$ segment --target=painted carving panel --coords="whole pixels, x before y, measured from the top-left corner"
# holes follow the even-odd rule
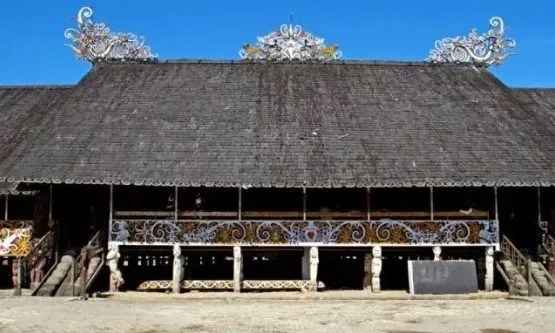
[[[238,244],[245,245],[296,245],[320,243],[324,245],[407,244],[489,244],[498,243],[498,233],[497,222],[493,220],[447,221],[400,221],[396,220],[362,221],[185,221],[163,220],[115,220],[111,232],[111,241],[123,243],[138,243],[142,244],[159,243],[205,244],[224,245]]]

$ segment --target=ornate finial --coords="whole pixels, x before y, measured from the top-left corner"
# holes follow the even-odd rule
[[[93,63],[109,60],[121,60],[119,61],[133,60],[148,61],[153,60],[157,57],[151,52],[150,47],[146,46],[143,38],[130,33],[112,33],[108,27],[103,23],[95,23],[90,20],[93,14],[91,7],[84,7],[79,10],[77,17],[78,29],[70,28],[65,30],[64,36],[71,41],[70,46],[78,57]]]
[[[271,33],[263,37],[259,37],[256,45],[248,44],[244,45],[239,53],[242,59],[253,60],[261,60],[284,61],[298,60],[301,61],[308,60],[327,61],[336,60],[341,58],[341,53],[336,45],[329,46],[324,43],[324,39],[316,37],[311,34],[304,31],[301,26],[297,25],[296,26],[284,24],[279,30]]]
[[[468,36],[462,37],[446,38],[435,42],[435,49],[431,50],[427,60],[434,63],[472,63],[483,66],[498,65],[502,64],[507,57],[511,54],[510,49],[516,47],[516,41],[505,36],[504,25],[503,19],[499,17],[492,17],[490,20],[490,28],[488,32],[481,35],[474,29],[470,32]]]

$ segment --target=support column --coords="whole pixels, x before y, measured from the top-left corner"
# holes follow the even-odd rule
[[[310,247],[309,249],[308,247],[303,249],[304,251],[301,261],[302,275],[302,279],[305,280],[309,280],[310,278]]]
[[[124,284],[124,280],[121,272],[118,267],[119,260],[120,258],[119,245],[111,243],[110,242],[108,246],[107,261],[106,265],[109,267],[110,273],[110,292],[118,292],[120,287]]]
[[[318,272],[319,258],[319,254],[318,247],[311,247],[309,251],[309,256],[310,254],[309,261],[310,267],[309,271],[309,275],[312,286],[311,290],[309,291],[317,291],[318,285],[317,276]]]
[[[442,248],[439,246],[434,246],[433,249],[434,259],[432,260],[436,261],[440,261],[441,259]]]
[[[173,285],[172,289],[174,293],[179,294],[181,290],[181,283],[183,279],[184,272],[183,267],[184,261],[183,263],[183,258],[181,250],[181,246],[178,244],[174,244],[173,249]]]
[[[363,285],[363,289],[365,290],[369,290],[369,292],[372,288],[372,260],[373,258],[371,253],[365,253],[364,258],[364,270]]]
[[[492,247],[487,247],[485,250],[485,284],[485,291],[491,291],[493,290],[494,278],[494,248]]]
[[[21,296],[22,294],[22,258],[20,257],[16,257],[18,258],[14,258],[12,265],[12,277],[14,286],[14,290],[13,295],[16,296]]]
[[[240,292],[241,289],[241,285],[243,277],[243,269],[242,254],[241,247],[237,246],[236,245],[233,249],[234,263],[233,280],[234,278],[234,292]]]
[[[372,291],[375,292],[380,292],[381,288],[380,283],[380,276],[382,268],[382,250],[381,246],[375,246],[372,250],[372,266],[371,270],[372,276]]]

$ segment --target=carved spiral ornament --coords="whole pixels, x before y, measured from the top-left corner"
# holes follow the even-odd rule
[[[294,61],[292,60],[305,61],[328,61],[340,59],[342,55],[336,45],[326,45],[323,39],[315,36],[303,30],[302,26],[298,25],[284,24],[277,30],[263,37],[259,37],[256,44],[245,44],[239,52],[241,58],[247,60]]]
[[[130,61],[153,61],[156,57],[151,51],[150,47],[146,46],[143,38],[130,33],[114,33],[103,23],[94,23],[91,19],[94,11],[89,7],[82,7],[77,14],[77,19],[78,27],[66,29],[64,33],[65,38],[71,42],[68,46],[73,50],[78,57],[93,63],[109,60]]]
[[[435,48],[430,51],[427,61],[435,63],[471,63],[483,66],[498,65],[502,64],[511,53],[511,49],[516,48],[516,41],[505,36],[504,20],[500,17],[492,17],[490,20],[490,27],[487,33],[480,34],[474,29],[466,36],[451,37],[442,39],[435,42]]]

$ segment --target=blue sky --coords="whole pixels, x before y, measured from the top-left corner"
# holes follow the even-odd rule
[[[63,32],[65,28],[76,26],[75,16],[80,6],[89,5],[96,11],[93,20],[105,22],[115,31],[136,33],[144,37],[161,59],[197,58],[220,59],[237,59],[239,46],[275,29],[282,23],[288,23],[290,13],[294,12],[294,23],[302,24],[306,30],[325,38],[329,43],[338,43],[346,59],[397,60],[423,60],[436,39],[444,37],[465,34],[474,26],[480,31],[487,31],[489,18],[496,15],[504,17],[508,34],[518,41],[517,53],[500,67],[491,70],[508,85],[522,87],[555,87],[555,2],[546,0],[512,1],[507,0],[427,1],[392,1],[380,0],[352,1],[298,1],[290,0],[268,1],[190,1],[186,0],[130,1],[99,0],[77,1],[5,1],[0,2],[0,38],[1,42],[0,63],[0,85],[36,84],[69,84],[77,82],[91,67],[87,63],[77,60],[65,43]]]

